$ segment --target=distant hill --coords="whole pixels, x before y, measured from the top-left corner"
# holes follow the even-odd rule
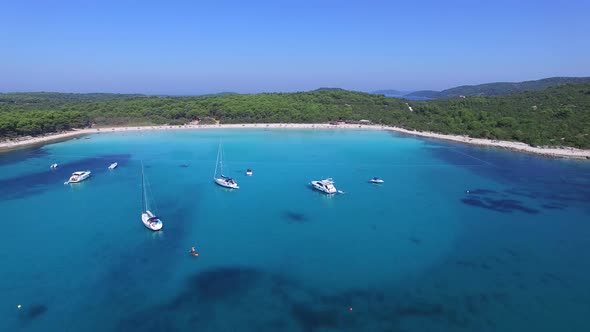
[[[379,94],[383,95],[387,97],[400,97],[400,98],[406,95],[410,94],[410,92],[408,91],[402,91],[389,89],[387,90],[379,90],[371,92],[373,94]]]
[[[314,92],[329,91],[347,91],[341,88],[333,88],[325,87],[321,87],[319,88],[310,92]]]
[[[393,125],[409,129],[492,139],[521,141],[532,145],[570,146],[590,149],[590,84],[568,84],[551,87],[541,91],[528,91],[502,96],[483,96],[460,98],[448,98],[424,101],[414,101],[340,89],[322,89],[308,92],[243,94],[225,94],[209,96],[169,97],[146,96],[95,94],[80,95],[74,94],[5,94],[0,97],[10,102],[0,102],[0,139],[43,134],[83,127],[90,123],[100,126],[150,125],[181,125],[198,119],[214,119],[224,123],[323,123],[339,120],[357,121],[365,119],[377,124]],[[35,103],[21,102],[28,98],[37,98]],[[88,102],[99,98],[106,100]]]
[[[417,97],[435,99],[459,97],[460,96],[495,96],[508,95],[528,91],[538,91],[546,89],[550,87],[568,84],[585,84],[590,83],[590,77],[553,77],[538,80],[519,82],[500,82],[475,85],[468,85],[456,87],[440,91],[425,90],[413,92],[404,96],[407,98]]]
[[[128,99],[136,97],[145,97],[144,95],[138,94],[127,94],[105,93],[67,93],[45,92],[31,92],[27,93],[0,93],[0,103],[32,104],[47,103],[56,102],[60,103],[67,102],[92,102]]]
[[[427,99],[433,99],[440,98],[442,97],[438,97],[441,92],[432,90],[419,90],[421,91],[417,91],[404,95],[403,98],[414,99],[412,98]]]

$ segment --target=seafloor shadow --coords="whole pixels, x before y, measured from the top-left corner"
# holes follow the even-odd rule
[[[466,196],[461,200],[464,204],[503,213],[511,213],[515,211],[518,211],[530,214],[538,214],[540,211],[534,208],[528,207],[521,200],[510,199],[506,198],[506,195],[493,190],[485,189],[474,189],[466,191]]]
[[[50,154],[45,149],[38,147],[28,148],[20,150],[12,151],[8,153],[4,153],[0,154],[0,166],[2,166],[22,162],[30,159],[43,158]],[[49,165],[46,166],[49,167]]]
[[[190,330],[209,331],[230,330],[257,331],[409,331],[406,324],[416,324],[428,330],[479,330],[495,326],[495,322],[487,313],[490,308],[507,306],[510,301],[509,295],[495,288],[484,291],[463,291],[450,295],[433,294],[427,295],[420,289],[397,288],[393,289],[352,289],[330,293],[305,286],[286,277],[275,275],[253,267],[237,266],[223,266],[205,270],[188,278],[183,288],[169,300],[136,312],[120,321],[119,328],[128,331],[153,331],[157,330],[178,331]],[[481,264],[474,263],[479,271]]]
[[[527,213],[538,213],[540,209],[550,210],[555,209],[564,209],[573,204],[590,205],[590,177],[579,176],[582,174],[590,174],[590,168],[587,163],[581,162],[558,160],[523,154],[442,142],[428,141],[430,146],[425,148],[436,158],[450,164],[463,168],[480,176],[487,178],[504,185],[509,188],[500,192],[489,192],[486,188],[470,193],[477,195],[498,195],[503,194],[503,198],[493,197],[486,197],[490,199],[468,199],[463,203],[501,212],[519,211]],[[526,198],[536,203],[538,207],[527,206],[515,197]],[[464,191],[466,188],[457,188]]]
[[[82,170],[91,170],[94,176],[108,171],[107,166],[113,160],[117,160],[120,166],[124,166],[130,158],[130,154],[116,154],[114,155],[102,155],[95,157],[87,158],[72,162],[61,164],[57,169],[53,170],[49,169],[49,166],[43,171],[19,175],[0,180],[0,188],[4,188],[0,192],[0,199],[13,199],[25,197],[43,192],[53,186],[61,185],[68,179],[72,172]]]
[[[299,212],[288,210],[290,211],[284,211],[282,214],[283,219],[290,223],[302,224],[306,223],[310,221],[310,218],[305,214],[301,212]]]

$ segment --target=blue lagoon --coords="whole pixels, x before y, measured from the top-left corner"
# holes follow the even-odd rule
[[[512,331],[590,331],[590,286],[590,164],[582,161],[558,160],[398,135],[382,131],[340,130],[288,130],[218,129],[197,131],[150,131],[107,133],[0,155],[0,206],[3,236],[0,246],[0,331]],[[142,161],[149,191],[150,205],[165,223],[162,231],[152,232],[142,225]],[[239,182],[240,190],[223,189],[213,182],[219,139],[223,139],[225,173]],[[309,182],[330,177],[344,194],[326,195],[311,189]],[[92,170],[91,178],[79,184],[63,185],[73,171]],[[386,182],[376,186],[368,181],[377,175]],[[199,258],[187,253],[195,245]],[[115,170],[106,169],[113,162],[119,162]],[[254,176],[245,176],[250,167]]]

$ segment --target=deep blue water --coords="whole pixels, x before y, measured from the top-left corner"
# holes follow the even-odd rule
[[[559,331],[590,331],[590,162],[555,160],[491,149],[478,148],[375,131],[243,130],[110,133],[0,155],[0,212],[3,224],[0,246],[0,331]],[[164,221],[164,230],[154,234],[141,224],[141,161],[145,167],[150,204]],[[223,138],[227,173],[237,179],[241,188],[231,192],[212,183],[219,138]],[[310,190],[308,181],[332,176],[343,195],[327,196]],[[91,169],[92,179],[76,185],[63,185],[71,171]],[[373,175],[387,181],[381,186],[367,183]],[[186,253],[194,245],[201,255],[196,259]],[[115,171],[106,170],[113,160],[120,164]],[[247,167],[254,170],[252,178],[243,175]],[[57,170],[48,169],[52,162],[61,164]]]

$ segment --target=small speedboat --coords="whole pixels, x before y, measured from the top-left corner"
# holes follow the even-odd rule
[[[377,177],[373,177],[370,181],[372,183],[376,184],[380,184],[384,183],[384,180],[381,179]]]
[[[91,171],[87,171],[89,170],[85,171],[79,171],[72,173],[71,177],[69,179],[65,184],[74,183],[78,183],[85,180],[90,177],[91,173]]]
[[[58,166],[58,164],[56,163],[52,164],[50,166],[51,169],[56,169]]]
[[[117,164],[119,163],[115,162],[111,164],[110,165],[108,168],[110,170],[116,169],[115,168],[119,165]]]
[[[338,192],[334,185],[334,181],[330,178],[327,179],[310,181],[313,188],[319,191],[323,192],[327,194],[334,194]]]
[[[141,215],[141,216],[143,224],[148,228],[154,231],[157,231],[162,229],[163,224],[159,217],[155,216],[151,211],[147,210]]]
[[[247,169],[246,174],[248,176],[252,176],[253,173],[251,169]]]

